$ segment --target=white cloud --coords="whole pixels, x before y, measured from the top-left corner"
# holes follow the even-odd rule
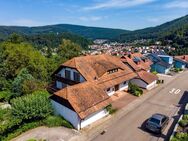
[[[82,8],[85,10],[94,10],[108,8],[124,8],[131,7],[139,5],[141,5],[153,2],[153,1],[157,1],[155,0],[108,0],[104,2],[97,3],[94,5]]]
[[[188,8],[188,0],[174,0],[176,1],[172,1],[166,4],[165,7],[166,8]]]
[[[79,20],[86,22],[91,21],[97,21],[107,18],[107,17],[93,16],[89,17],[83,16],[78,18],[80,19]]]
[[[161,21],[161,19],[159,18],[149,18],[146,20],[153,23],[157,23]]]
[[[18,19],[13,21],[12,20],[12,25],[16,25],[29,26],[38,26],[43,24],[38,21],[36,21],[29,19]]]

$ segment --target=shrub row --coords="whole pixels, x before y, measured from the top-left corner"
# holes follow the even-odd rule
[[[170,140],[173,141],[188,141],[188,133],[176,133],[175,136]]]

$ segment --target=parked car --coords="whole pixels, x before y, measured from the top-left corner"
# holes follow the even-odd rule
[[[146,121],[146,126],[145,124],[146,129],[147,129],[155,133],[161,134],[165,128],[168,124],[169,120],[169,117],[165,115],[157,113],[153,115]]]

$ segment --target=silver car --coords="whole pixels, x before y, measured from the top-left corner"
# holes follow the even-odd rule
[[[169,120],[169,117],[165,115],[161,114],[157,114],[159,113],[152,115],[153,116],[149,118],[146,123],[146,127],[145,125],[146,129],[147,129],[155,133],[161,134],[162,132],[168,124]]]

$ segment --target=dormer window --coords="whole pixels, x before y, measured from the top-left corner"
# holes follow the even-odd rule
[[[70,80],[71,78],[71,72],[69,70],[65,70],[65,78]]]
[[[118,72],[118,68],[110,70],[109,69],[108,74],[110,74],[116,72]]]
[[[74,73],[74,80],[78,82],[80,81],[80,77],[79,73],[75,72]]]

